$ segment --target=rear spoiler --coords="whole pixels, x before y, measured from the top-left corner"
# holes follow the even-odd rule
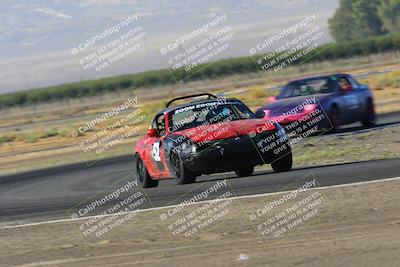
[[[168,108],[173,102],[184,99],[198,97],[203,96],[207,96],[207,99],[213,99],[211,98],[217,99],[218,97],[212,94],[208,93],[203,93],[199,94],[195,94],[181,97],[175,98],[171,100],[166,104],[166,108]]]

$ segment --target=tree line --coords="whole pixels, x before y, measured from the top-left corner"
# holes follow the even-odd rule
[[[340,0],[340,5],[333,16],[329,21],[330,30],[333,37],[338,41],[348,41],[360,39],[372,36],[377,36],[400,31],[400,0]]]

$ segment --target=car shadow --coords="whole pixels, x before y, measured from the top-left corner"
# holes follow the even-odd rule
[[[296,171],[309,170],[321,168],[332,167],[341,166],[345,166],[355,164],[361,164],[371,162],[377,162],[387,160],[389,159],[379,159],[377,160],[355,161],[351,162],[339,163],[329,164],[310,166],[306,166],[302,167],[294,168],[290,171],[286,172],[277,173],[272,170],[258,171],[256,171],[253,175],[245,177],[239,177],[232,173],[222,173],[223,177],[213,178],[205,180],[196,181],[196,183],[202,183],[212,181],[221,181],[227,179],[247,179],[250,177],[255,177],[260,176],[277,174],[281,175],[281,174],[294,172]]]
[[[355,126],[343,128],[341,128],[335,132],[330,133],[328,132],[323,134],[325,135],[329,135],[345,133],[349,133],[357,131],[366,130],[372,130],[376,128],[380,128],[382,127],[389,126],[393,125],[400,124],[400,121],[394,121],[396,122],[381,123],[371,127],[366,127],[361,125],[359,126]]]

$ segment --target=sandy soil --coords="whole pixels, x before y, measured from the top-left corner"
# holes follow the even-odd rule
[[[289,193],[283,193],[254,198],[245,198],[233,200],[226,208],[229,212],[226,216],[188,238],[183,236],[173,236],[166,226],[170,223],[160,220],[160,214],[166,213],[165,209],[140,213],[114,230],[111,236],[92,243],[86,239],[82,239],[82,235],[72,221],[12,228],[0,228],[0,266],[18,265],[23,266],[199,266],[398,266],[400,258],[400,180],[396,180],[352,186],[324,189],[317,189],[299,193],[296,201],[317,193],[325,200],[318,206],[316,215],[278,238],[271,236],[267,238],[258,231],[258,219],[251,221],[249,215],[275,200],[281,199]],[[274,212],[282,212],[293,203],[288,203],[274,208]],[[199,208],[200,205],[190,205],[183,212],[187,214]]]

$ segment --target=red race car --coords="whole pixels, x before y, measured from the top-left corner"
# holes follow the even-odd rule
[[[288,171],[292,169],[292,154],[290,145],[284,129],[276,123],[263,120],[264,114],[257,117],[247,106],[237,99],[218,98],[211,94],[206,93],[176,98],[168,102],[165,109],[156,114],[150,128],[145,135],[137,144],[135,152],[136,170],[139,181],[144,188],[156,187],[161,179],[175,178],[178,184],[194,183],[197,176],[221,172],[234,171],[239,176],[248,176],[252,174],[256,165],[271,164],[273,169],[277,172]],[[172,102],[190,98],[194,100],[192,102],[171,107]]]

